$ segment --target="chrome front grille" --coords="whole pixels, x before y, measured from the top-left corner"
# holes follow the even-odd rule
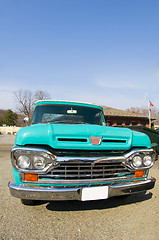
[[[76,180],[101,179],[114,178],[121,177],[132,174],[132,172],[127,169],[120,161],[116,162],[108,162],[96,163],[93,165],[92,163],[88,163],[82,162],[84,163],[71,162],[67,161],[69,162],[63,162],[61,163],[48,173],[44,175],[39,175],[40,180],[41,179],[49,180]]]

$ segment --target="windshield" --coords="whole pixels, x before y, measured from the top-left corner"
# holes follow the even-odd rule
[[[67,105],[56,104],[56,105],[50,104],[52,105],[41,105],[37,106],[34,112],[32,124],[43,123],[49,123],[49,122],[53,123],[57,123],[76,124],[88,124],[103,125],[103,117],[102,119],[103,113],[101,109],[81,106]]]

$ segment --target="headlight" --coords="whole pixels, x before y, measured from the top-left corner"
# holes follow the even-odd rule
[[[149,155],[145,155],[143,159],[143,163],[146,167],[151,166],[152,162],[152,157]]]
[[[46,164],[45,165],[45,161],[44,157],[39,155],[40,156],[34,156],[33,161],[33,167],[34,165],[35,169],[40,169],[38,170],[43,169],[44,169]]]
[[[132,163],[135,168],[137,167],[137,168],[141,166],[142,164],[142,158],[139,156],[134,156],[132,159]]]
[[[29,172],[40,173],[48,171],[55,165],[55,161],[56,157],[51,153],[48,151],[44,149],[28,148],[13,147],[11,151],[11,158],[13,166],[16,170],[23,172]]]
[[[28,157],[24,155],[20,155],[22,156],[19,156],[17,160],[17,164],[19,168],[25,169],[29,168],[30,164],[30,161]]]

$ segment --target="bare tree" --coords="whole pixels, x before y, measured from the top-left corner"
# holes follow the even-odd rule
[[[50,99],[50,95],[46,92],[41,90],[37,90],[34,95],[35,99],[35,101],[41,100],[45,100]]]
[[[141,115],[149,117],[148,116],[148,108],[140,107],[141,108],[137,107],[132,107],[126,110],[137,114],[141,114]],[[153,107],[151,110],[151,115],[152,119],[156,120],[155,121],[155,124],[159,124],[159,110],[157,108]]]
[[[21,113],[28,117],[29,123],[30,124],[34,107],[36,101],[41,100],[45,100],[50,98],[49,94],[48,93],[41,90],[39,90],[34,93],[29,90],[21,90],[21,89],[15,92],[14,91],[14,96],[17,103],[17,110]]]

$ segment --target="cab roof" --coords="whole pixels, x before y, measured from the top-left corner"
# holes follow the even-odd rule
[[[87,107],[91,107],[101,109],[103,112],[103,108],[101,106],[91,103],[80,102],[74,101],[58,100],[40,100],[36,102],[35,107],[35,108],[40,105],[44,105],[57,104],[57,105],[59,104],[63,105],[61,104],[67,105],[82,106]]]

